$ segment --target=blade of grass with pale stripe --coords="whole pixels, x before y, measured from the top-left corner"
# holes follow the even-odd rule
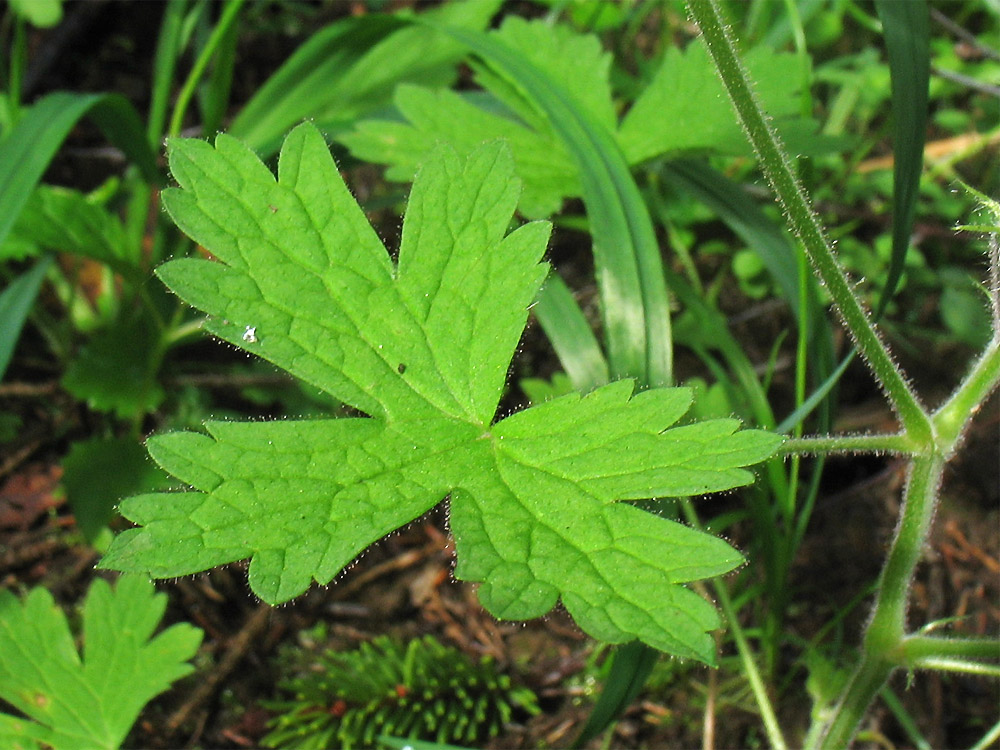
[[[566,90],[496,38],[470,30],[436,26],[464,44],[496,72],[517,87],[550,124],[554,132],[562,139],[580,169],[584,200],[593,237],[596,274],[600,295],[611,378],[632,377],[646,387],[672,384],[672,346],[668,297],[660,252],[649,213],[614,136],[568,95]]]
[[[580,392],[585,393],[609,382],[608,364],[590,325],[563,279],[553,270],[549,275],[531,310],[544,330],[574,388]]]

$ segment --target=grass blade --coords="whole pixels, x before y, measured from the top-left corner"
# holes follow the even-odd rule
[[[202,131],[207,138],[221,130],[229,103],[236,61],[236,55],[241,19],[237,17],[234,22],[226,27],[213,56],[211,69],[198,91],[198,100],[202,123]],[[221,18],[218,26],[222,25]]]
[[[648,678],[660,655],[658,651],[638,642],[632,642],[616,648],[614,654],[614,661],[600,698],[593,708],[583,729],[571,747],[581,748],[606,729],[633,702]]]
[[[152,85],[147,122],[147,133],[150,143],[157,148],[164,134],[166,114],[181,46],[182,25],[187,6],[187,0],[168,0],[164,8],[153,65]]]
[[[65,92],[56,92],[46,96],[24,111],[22,117],[0,142],[0,243],[6,237],[33,190],[69,132],[83,115],[87,115],[100,127],[110,141],[122,148],[150,182],[159,182],[160,176],[142,124],[133,106],[119,94],[76,94]]]
[[[0,295],[0,380],[2,380],[11,359],[25,321],[37,296],[46,272],[52,261],[51,255],[39,261],[33,268],[17,277]]]
[[[233,121],[229,132],[244,141],[264,157],[275,153],[285,132],[306,118],[312,118],[327,135],[346,126],[362,114],[389,104],[396,84],[407,81],[433,86],[448,86],[454,78],[456,64],[465,52],[461,46],[428,27],[410,24],[405,17],[372,14],[335,22],[314,35],[294,53],[263,86]],[[499,5],[496,0],[481,0],[474,3],[450,4],[428,14],[452,26],[485,27]]]
[[[774,224],[741,187],[704,162],[693,159],[678,159],[664,164],[660,173],[668,183],[693,196],[710,208],[759,256],[797,317],[798,313],[798,275],[795,249],[789,237]]]
[[[188,106],[209,64],[221,44],[229,37],[230,45],[233,41],[232,31],[238,23],[239,15],[245,0],[232,0],[223,5],[219,20],[201,49],[178,94],[168,129],[168,135],[176,137],[180,132]],[[222,69],[222,75],[227,64],[224,60],[217,60],[217,67]],[[228,91],[228,83],[224,84]],[[209,123],[203,123],[203,127]]]
[[[558,358],[576,390],[586,392],[609,381],[608,364],[590,325],[566,284],[556,272],[552,270],[537,298],[532,310],[557,354]]]
[[[402,26],[402,22],[389,16],[366,16],[336,22],[310,37],[265,83],[232,122],[228,132],[242,140],[263,156],[275,153],[285,132],[297,123],[328,103],[337,88],[330,83],[336,80],[336,71],[342,71],[357,63],[368,50]]]
[[[666,181],[694,196],[711,209],[759,256],[790,306],[797,322],[802,320],[798,251],[787,234],[778,227],[740,187],[705,163],[689,159],[680,159],[666,164],[660,172]],[[835,355],[830,328],[821,302],[815,276],[807,275],[806,299],[808,303],[805,318],[809,323],[810,360],[813,379],[819,398],[812,400],[808,410],[797,415],[802,418],[815,409],[835,385],[840,376],[830,378],[834,369]],[[831,418],[830,406],[821,411],[821,424],[827,424]]]
[[[927,121],[930,60],[929,43],[929,11],[925,0],[902,2],[895,0],[876,0],[875,6],[883,25],[891,79],[894,153],[892,253],[888,276],[875,312],[875,318],[881,317],[897,286],[902,274],[913,225],[921,173]]]
[[[672,351],[669,304],[661,257],[648,210],[612,133],[595,121],[590,113],[575,105],[564,89],[497,39],[470,30],[435,26],[466,45],[491,68],[515,85],[548,120],[555,133],[559,135],[579,166],[583,188],[583,198],[592,230],[597,280],[600,290],[608,356],[613,378],[633,377],[646,386],[669,385],[672,381]]]

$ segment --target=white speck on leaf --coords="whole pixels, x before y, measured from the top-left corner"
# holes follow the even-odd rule
[[[256,343],[258,339],[256,335],[256,327],[247,325],[242,337],[242,341],[249,343]]]

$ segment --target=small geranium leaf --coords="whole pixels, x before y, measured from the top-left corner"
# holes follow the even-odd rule
[[[532,222],[506,234],[520,192],[509,150],[500,142],[482,145],[463,161],[449,148],[436,149],[416,177],[404,221],[398,264],[394,264],[344,185],[322,138],[313,126],[304,124],[287,136],[276,178],[240,143],[221,135],[213,147],[195,140],[170,143],[171,168],[181,187],[164,198],[177,223],[222,262],[188,259],[167,263],[158,273],[183,299],[213,315],[209,328],[226,341],[269,360],[369,416],[325,420],[206,424],[208,434],[176,433],[150,439],[149,452],[164,469],[192,487],[190,492],[149,494],[124,501],[121,512],[141,526],[118,536],[102,566],[170,577],[250,558],[249,584],[262,599],[275,604],[303,593],[312,581],[328,583],[370,544],[422,514],[447,496],[458,555],[457,577],[481,583],[480,598],[499,617],[520,619],[542,615],[560,599],[586,631],[607,641],[641,640],[675,654],[713,661],[713,642],[705,632],[719,626],[713,607],[679,584],[732,570],[743,558],[725,542],[621,502],[657,496],[687,495],[727,489],[753,481],[745,467],[771,456],[782,438],[722,420],[673,427],[691,405],[688,389],[660,389],[633,395],[632,381],[619,381],[585,396],[572,394],[494,421],[510,361],[547,268],[541,261],[550,227]]]
[[[203,631],[184,623],[171,626],[153,638],[166,608],[166,596],[158,594],[145,576],[122,576],[114,588],[100,578],[91,584],[83,610],[83,655],[78,652],[66,619],[48,591],[40,587],[31,590],[22,602],[8,591],[0,591],[0,698],[22,713],[23,717],[0,713],[0,738],[6,747],[47,747],[63,750],[75,748],[119,748],[145,704],[194,669],[186,662],[197,652]]]
[[[705,153],[750,154],[751,149],[734,118],[729,100],[703,43],[696,39],[683,50],[671,46],[619,123],[610,83],[610,55],[604,52],[596,35],[576,33],[567,27],[512,17],[488,35],[507,46],[521,61],[557,84],[572,104],[613,136],[628,163],[634,165],[656,158]],[[508,139],[524,189],[518,209],[527,217],[542,218],[556,213],[566,198],[583,194],[579,167],[548,120],[523,92],[504,76],[482,63],[475,65],[477,81],[487,90],[473,95],[406,84],[397,87],[393,101],[402,119],[367,119],[335,137],[358,158],[387,165],[387,179],[408,182],[434,145],[445,142],[465,154],[485,139],[501,137]],[[797,153],[819,153],[837,148],[837,140],[817,134],[818,122],[800,115],[800,77],[787,74],[798,62],[794,55],[762,46],[748,52],[746,63],[756,83],[756,90],[786,142],[793,144]]]

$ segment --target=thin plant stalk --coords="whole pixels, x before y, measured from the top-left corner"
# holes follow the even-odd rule
[[[689,0],[688,6],[739,116],[740,121],[758,157],[761,168],[782,206],[788,223],[838,307],[845,324],[899,417],[907,434],[923,443],[933,438],[933,428],[926,412],[889,353],[836,258],[833,249],[796,176],[793,164],[778,136],[765,117],[753,93],[748,76],[737,55],[734,42],[716,0]]]
[[[742,667],[758,706],[770,746],[776,750],[787,750],[787,745],[768,694],[767,688],[755,661],[753,652],[739,622],[738,614],[724,582],[717,578],[712,580],[718,603],[728,624],[730,632],[733,636]],[[702,527],[693,504],[689,498],[683,498],[680,504],[686,520],[695,528],[701,529]]]
[[[842,450],[894,450],[911,456],[900,521],[878,582],[872,615],[864,635],[860,658],[832,711],[821,719],[822,727],[812,726],[808,735],[808,747],[841,748],[849,746],[865,713],[896,667],[915,666],[907,655],[907,608],[910,586],[924,547],[937,505],[942,472],[970,418],[1000,380],[1000,337],[998,333],[952,397],[932,416],[922,406],[894,361],[836,259],[834,252],[794,173],[793,165],[754,97],[748,77],[737,56],[733,40],[721,14],[717,0],[688,0],[688,7],[701,32],[745,130],[759,158],[761,168],[784,209],[788,223],[835,301],[845,324],[901,420],[903,429],[900,435],[792,438],[783,446],[786,452],[828,452]],[[956,669],[960,660],[950,659],[951,646],[934,655],[926,639],[920,642],[924,667],[938,661]]]

